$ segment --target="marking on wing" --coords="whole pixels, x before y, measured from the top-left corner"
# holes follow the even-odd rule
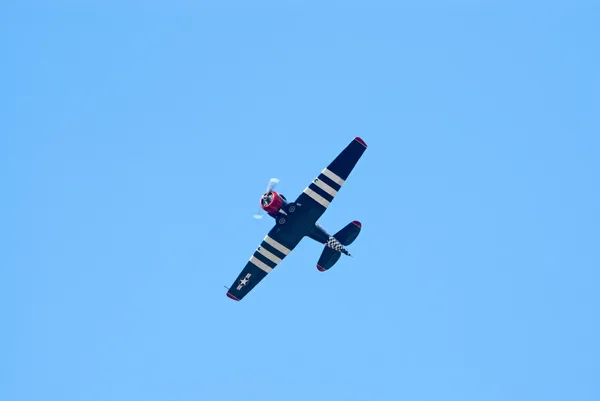
[[[336,174],[327,168],[326,168],[322,171],[322,175],[323,174],[336,183],[341,186],[344,184],[345,180],[344,180]]]
[[[317,179],[322,181],[331,187],[338,191],[340,190],[342,186],[338,184],[331,179],[326,176],[325,174],[321,173],[317,178]]]
[[[249,273],[242,279],[241,279],[239,284],[236,289],[239,291],[240,290],[246,285],[247,285],[251,276],[251,273]]]
[[[314,191],[308,187],[306,188],[302,191],[312,198],[317,202],[326,208],[329,206],[330,202]]]
[[[314,184],[323,190],[327,193],[332,196],[334,196],[336,195],[338,191],[333,188],[329,185],[323,181],[318,179],[316,179],[314,180]]]
[[[281,263],[281,259],[275,255],[264,248],[263,247],[259,247],[257,251],[268,259],[277,264]]]
[[[287,248],[278,242],[267,235],[264,239],[265,242],[272,246],[276,249],[281,252],[285,255],[287,255],[290,253],[290,249]]]
[[[259,268],[267,273],[271,272],[272,268],[267,265],[263,262],[256,258],[257,257],[252,256],[250,259],[250,262]]]

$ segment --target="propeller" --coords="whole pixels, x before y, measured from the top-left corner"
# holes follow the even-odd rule
[[[271,178],[269,181],[266,192],[268,192],[272,191],[279,182],[279,179],[275,178]]]
[[[265,193],[270,193],[276,186],[279,182],[279,179],[275,178],[271,178],[267,186]],[[263,209],[259,208],[258,212],[254,214],[253,218],[258,219],[262,219],[264,215],[265,214]]]

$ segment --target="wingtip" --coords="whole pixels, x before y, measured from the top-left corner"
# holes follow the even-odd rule
[[[362,224],[358,221],[353,221],[352,223],[358,227],[361,228],[362,226]]]
[[[317,263],[317,269],[322,272],[324,272],[327,270],[325,269],[319,265]]]
[[[228,292],[226,293],[227,297],[230,297],[228,298],[232,299],[236,301],[240,301],[240,300]]]
[[[358,142],[364,146],[366,149],[367,147],[367,145],[363,139],[359,137],[355,137],[354,140]]]

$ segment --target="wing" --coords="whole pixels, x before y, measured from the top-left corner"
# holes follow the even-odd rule
[[[367,147],[366,143],[361,138],[356,137],[321,173],[303,192],[296,201],[301,207],[306,214],[305,218],[312,224],[318,220],[330,204],[340,189]]]
[[[275,226],[269,232],[229,289],[226,295],[230,298],[238,301],[242,299],[264,278],[293,250],[303,237],[300,233],[288,226]]]

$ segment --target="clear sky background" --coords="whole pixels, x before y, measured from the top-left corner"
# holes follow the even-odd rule
[[[0,401],[215,401],[224,400],[596,401],[600,399],[600,217],[600,100],[600,7],[591,2],[475,2],[440,2],[237,3],[167,2],[160,6],[146,2],[4,2],[0,14],[0,218]],[[320,222],[332,233],[354,219],[363,222],[363,230],[347,256],[325,274],[315,269],[322,247],[307,239],[240,303],[226,298],[224,285],[230,285],[274,222],[251,219],[269,177],[281,178],[278,189],[292,200],[356,135],[370,146]]]

